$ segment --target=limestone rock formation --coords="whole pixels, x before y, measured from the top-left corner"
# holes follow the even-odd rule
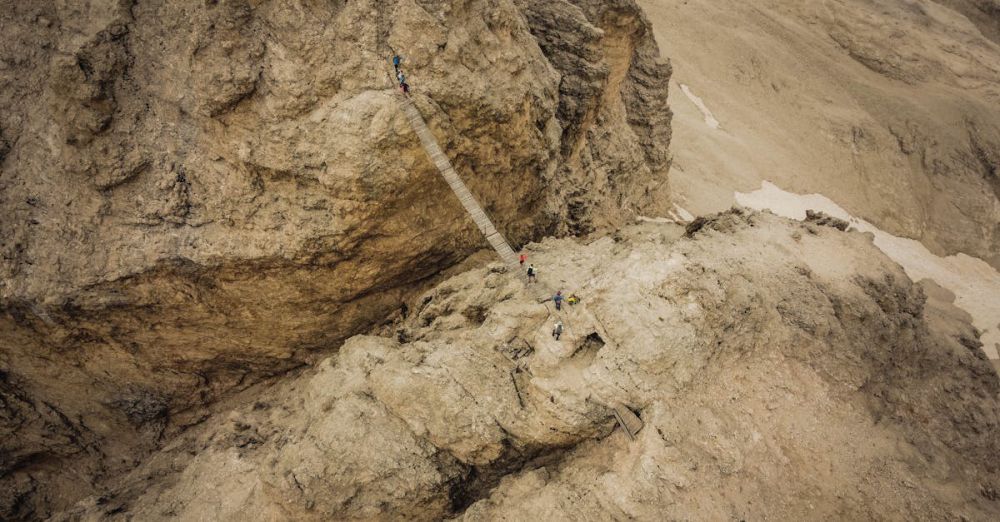
[[[671,179],[675,200],[697,215],[730,207],[734,191],[750,192],[768,181],[797,194],[823,194],[854,214],[895,235],[918,240],[939,256],[961,253],[980,258],[1000,270],[1000,163],[996,151],[1000,150],[1000,3],[993,0],[830,0],[824,2],[696,0],[640,0],[650,19],[661,48],[675,64],[674,83],[684,85],[710,112],[718,128],[709,127],[701,110],[681,89],[672,89],[676,160]]]
[[[285,0],[27,2],[0,1],[0,280],[0,362],[5,430],[16,429],[19,436],[0,440],[0,516],[61,504],[65,499],[46,497],[45,486],[78,481],[82,492],[95,480],[128,468],[174,429],[199,420],[197,406],[309,362],[379,320],[439,273],[482,247],[482,239],[439,178],[399,109],[388,58],[400,52],[418,105],[462,176],[515,244],[550,234],[611,230],[639,212],[658,213],[669,205],[666,179],[670,130],[666,98],[670,67],[659,57],[647,23],[633,1],[387,0],[308,2]],[[577,42],[561,29],[569,20],[587,36]],[[553,27],[534,14],[543,10],[561,21]],[[65,458],[80,472],[62,473]]]
[[[351,338],[337,355],[293,379],[237,397],[118,482],[111,493],[86,500],[56,519],[397,519],[433,520],[456,516],[471,520],[578,519],[722,519],[885,518],[994,520],[1000,513],[996,492],[1000,479],[1000,382],[977,346],[969,322],[930,323],[925,316],[925,293],[860,233],[738,210],[708,218],[685,238],[679,225],[643,224],[594,242],[549,239],[528,249],[546,284],[578,294],[583,300],[560,315],[567,330],[558,342],[550,334],[555,311],[497,265],[462,273],[414,300],[408,314],[368,335]],[[646,424],[633,443],[617,428],[609,405],[620,403],[634,410]]]
[[[802,223],[739,208],[710,216],[705,207],[728,208],[733,191],[755,188],[763,178],[828,195],[896,234],[919,238],[936,252],[966,251],[997,265],[1000,215],[997,0],[833,0],[821,3],[642,0],[111,0],[0,2],[0,519],[108,520],[633,519],[904,519],[995,520],[1000,517],[1000,382],[957,295],[929,280],[914,282],[849,221],[814,211]],[[508,239],[540,269],[540,284],[527,285],[483,253],[483,239],[436,171],[404,116],[388,59],[400,53],[416,105],[458,172]],[[670,151],[673,125],[667,94],[673,67],[660,57],[653,30],[689,84],[711,77],[681,116],[685,141],[676,166]],[[666,172],[679,165],[681,198],[703,217],[677,225]],[[559,312],[538,296],[560,289],[584,300]],[[712,132],[691,133],[691,107]]]

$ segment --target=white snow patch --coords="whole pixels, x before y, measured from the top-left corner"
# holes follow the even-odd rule
[[[961,253],[951,256],[941,257],[932,253],[918,241],[896,236],[883,231],[865,220],[851,216],[848,212],[828,198],[819,194],[800,195],[785,191],[765,180],[759,190],[748,193],[735,193],[735,199],[741,205],[759,210],[769,209],[776,214],[794,219],[803,220],[807,210],[816,210],[849,221],[854,229],[874,234],[874,244],[893,260],[901,265],[913,282],[928,278],[957,295],[955,304],[973,316],[973,323],[982,333],[985,353],[992,359],[1000,359],[1000,273],[981,259]]]
[[[718,129],[721,123],[717,120],[701,98],[695,95],[686,84],[680,84],[681,90],[698,109],[703,114],[706,125],[713,129]]]

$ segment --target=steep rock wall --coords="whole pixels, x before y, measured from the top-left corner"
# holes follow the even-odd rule
[[[435,275],[482,247],[482,239],[429,162],[399,109],[387,61],[393,51],[402,54],[416,102],[460,173],[514,244],[552,233],[606,230],[640,212],[658,214],[667,204],[669,113],[665,103],[670,66],[660,61],[645,21],[634,3],[556,2],[590,33],[585,43],[566,40],[561,52],[587,57],[593,110],[570,114],[561,109],[575,93],[562,87],[573,80],[554,49],[541,43],[568,38],[530,16],[542,4],[504,0],[387,0],[321,2],[224,0],[206,2],[105,0],[92,2],[2,3],[0,47],[0,361],[4,433],[18,433],[0,442],[0,487],[5,488],[0,513],[25,515],[66,500],[46,497],[46,486],[76,481],[84,491],[90,478],[112,475],[177,429],[202,419],[198,405],[308,362],[384,317]],[[582,159],[567,165],[566,140]],[[68,457],[77,473],[64,473]]]
[[[831,0],[817,3],[776,0],[736,3],[725,0],[641,0],[662,49],[671,56],[675,70],[673,98],[675,142],[671,184],[676,202],[697,215],[731,207],[735,193],[757,190],[765,180],[796,194],[823,194],[854,214],[897,236],[918,240],[938,257],[965,253],[1000,268],[1000,199],[997,192],[997,152],[1000,148],[1000,47],[995,29],[1000,21],[997,0]]]

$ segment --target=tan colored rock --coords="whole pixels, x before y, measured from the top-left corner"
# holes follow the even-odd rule
[[[537,2],[485,1],[252,2],[248,0],[135,2],[99,0],[90,2],[0,2],[0,311],[0,371],[10,375],[11,394],[29,396],[37,410],[12,414],[11,425],[25,426],[16,442],[0,442],[12,458],[0,464],[0,475],[16,472],[58,484],[58,465],[39,469],[36,461],[76,454],[87,478],[113,476],[173,430],[199,420],[201,405],[334,351],[342,341],[380,321],[441,272],[484,246],[481,236],[435,171],[401,112],[388,61],[394,51],[402,54],[416,103],[463,178],[515,245],[549,234],[611,230],[639,212],[657,213],[669,206],[666,178],[670,128],[665,96],[670,66],[660,60],[646,23],[634,3],[546,2],[589,32],[588,40],[550,47],[566,35],[524,16]],[[566,59],[588,62],[588,110],[578,114],[559,111],[575,93],[560,89]],[[34,491],[17,509],[43,517],[44,493],[19,486],[9,499]]]
[[[962,343],[961,336],[976,335],[965,319],[946,324],[927,322],[923,291],[862,234],[791,222],[774,216],[736,209],[716,217],[692,239],[677,225],[645,224],[588,244],[567,239],[546,241],[528,248],[545,284],[577,293],[584,300],[561,313],[567,329],[559,342],[550,337],[553,310],[498,267],[473,270],[448,280],[413,302],[407,317],[382,330],[383,335],[352,337],[335,357],[273,387],[248,390],[120,481],[104,499],[85,501],[56,519],[265,519],[271,517],[298,519],[571,519],[874,518],[995,519],[1000,509],[993,495],[1000,473],[994,456],[1000,448],[1000,383],[979,348]],[[637,411],[645,425],[633,443],[616,425],[611,405],[619,402]]]
[[[672,184],[675,201],[697,215],[728,209],[734,202],[734,192],[752,192],[766,180],[797,194],[823,194],[854,214],[897,236],[918,240],[938,256],[966,253],[1000,268],[1000,194],[997,190],[1000,141],[1000,19],[996,0],[877,1],[869,0],[834,0],[819,2],[768,0],[735,3],[727,0],[641,0],[663,52],[671,57],[674,68],[671,108],[675,111]]]

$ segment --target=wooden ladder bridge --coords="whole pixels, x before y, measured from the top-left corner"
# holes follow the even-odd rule
[[[466,211],[504,263],[512,273],[525,277],[516,254],[454,169],[450,161],[439,145],[410,96],[402,96],[403,110],[411,127],[418,137],[425,151]],[[620,403],[608,404],[618,423],[630,440],[634,440],[643,423],[628,407]],[[546,299],[552,295],[552,290],[542,283],[538,288],[544,294]],[[556,316],[562,316],[557,311]]]
[[[454,169],[449,159],[443,152],[411,98],[403,96],[403,109],[412,128],[419,138],[424,149],[464,208],[483,234],[487,241],[496,252],[509,269],[516,273],[520,272],[519,262],[517,256],[505,238],[497,229],[484,210]]]

